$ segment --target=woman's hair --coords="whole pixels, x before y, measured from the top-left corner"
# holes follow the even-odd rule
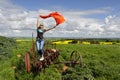
[[[41,26],[45,26],[42,24],[38,25]]]
[[[39,27],[40,25],[44,26],[44,23],[42,22],[41,21]]]
[[[44,26],[41,22],[38,27],[39,28],[41,28],[41,26]]]

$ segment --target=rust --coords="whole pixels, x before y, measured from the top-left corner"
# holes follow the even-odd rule
[[[82,56],[78,51],[74,50],[71,54],[70,56],[70,60],[71,62],[70,66],[74,66],[75,64],[79,64],[81,68],[82,66],[83,68]]]
[[[64,67],[63,65],[62,72],[65,72],[68,68],[69,67],[65,65]]]
[[[24,58],[25,62],[25,68],[28,73],[30,72],[30,54],[31,53],[27,52],[25,54],[25,60]]]
[[[78,51],[74,50],[75,51],[71,51],[73,52],[71,53],[69,61],[63,61],[54,63],[56,64],[60,64],[60,63],[64,64],[68,66],[71,66],[72,67],[76,65],[80,65],[80,67],[83,67],[82,56]],[[59,54],[59,53],[58,51],[56,54],[57,58]]]
[[[43,69],[45,69],[48,65],[52,64],[52,60],[53,61],[58,57],[59,53],[58,49],[57,51],[56,48],[56,44],[51,44],[53,43],[47,42],[45,44],[44,53],[44,57],[45,57],[44,61],[39,61],[37,57],[36,59],[35,52],[36,54],[36,49],[34,48],[36,48],[34,39],[33,38],[33,32],[32,34],[32,47],[30,48],[30,52],[26,52],[24,57],[23,61],[25,64],[25,68],[28,73],[30,73],[30,71],[36,72],[36,73],[42,70]],[[30,56],[31,58],[31,63],[30,60]],[[30,54],[31,52],[31,56]]]

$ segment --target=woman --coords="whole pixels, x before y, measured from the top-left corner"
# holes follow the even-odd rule
[[[44,53],[43,49],[44,43],[44,39],[43,35],[45,32],[55,28],[56,26],[53,27],[48,29],[44,29],[44,25],[43,24],[39,24],[39,17],[38,15],[37,22],[37,31],[36,44],[38,52],[41,56],[40,61],[43,61],[44,59]]]

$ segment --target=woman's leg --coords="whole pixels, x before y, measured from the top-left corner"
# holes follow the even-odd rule
[[[44,40],[43,39],[41,40],[36,41],[36,43],[37,49],[39,53],[44,54],[43,48],[44,46]]]
[[[43,61],[44,59],[44,53],[43,49],[44,45],[44,39],[42,39],[41,42],[40,49],[42,56],[40,59],[40,61]]]
[[[36,43],[37,50],[39,54],[41,54],[40,51],[40,43],[41,45],[40,40],[37,40]]]
[[[43,49],[44,45],[44,39],[37,41],[36,42],[37,49],[39,54],[43,56],[40,58],[40,61],[44,60],[44,55],[43,57],[44,53]]]
[[[42,56],[44,53],[43,49],[44,45],[44,39],[42,39],[40,43],[41,43],[40,45],[40,49]]]

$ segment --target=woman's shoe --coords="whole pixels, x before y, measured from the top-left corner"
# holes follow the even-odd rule
[[[44,59],[44,57],[42,57],[41,56],[40,61],[43,61]]]

